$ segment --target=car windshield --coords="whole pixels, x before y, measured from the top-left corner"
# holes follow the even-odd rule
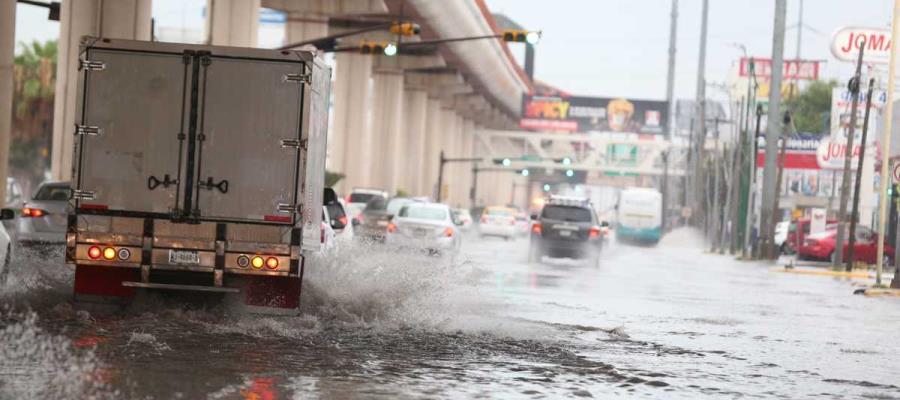
[[[397,214],[403,206],[413,202],[413,200],[405,198],[397,198],[390,200],[387,204],[386,209],[387,213],[392,214]]]
[[[552,205],[545,207],[542,213],[542,217],[548,219],[558,220],[572,222],[591,222],[591,210],[579,207],[565,206]]]
[[[49,201],[67,201],[70,197],[71,189],[66,185],[45,185],[39,189],[33,198],[34,200]]]
[[[513,214],[510,210],[506,209],[498,208],[490,208],[485,211],[486,216],[487,215],[494,216],[501,216],[506,217],[513,216]]]
[[[447,217],[447,210],[439,207],[421,206],[413,206],[402,207],[399,213],[399,217],[415,219],[436,220],[445,220]]]
[[[379,197],[371,200],[367,202],[364,211],[384,211],[387,206],[387,201],[384,199]]]

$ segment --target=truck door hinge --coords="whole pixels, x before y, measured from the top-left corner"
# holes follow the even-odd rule
[[[286,148],[307,149],[307,139],[300,140],[296,139],[281,139],[280,142],[281,147]]]
[[[311,74],[284,74],[282,79],[284,83],[285,82],[303,83],[310,84],[311,82]]]
[[[105,70],[106,66],[105,62],[99,61],[87,60],[81,59],[79,65],[80,69],[90,71],[100,71]]]
[[[79,125],[76,124],[76,135],[80,135],[95,136],[102,135],[103,130],[99,126]]]
[[[75,189],[77,190],[72,190],[72,197],[73,199],[84,200],[95,200],[95,191],[83,190],[79,190]]]
[[[297,211],[297,206],[293,204],[285,203],[278,203],[277,206],[277,210],[278,212],[289,213],[293,213]]]

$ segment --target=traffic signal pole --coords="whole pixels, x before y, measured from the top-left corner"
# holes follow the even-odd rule
[[[438,203],[443,201],[442,195],[443,195],[442,185],[443,187],[443,182],[444,168],[445,164],[453,162],[480,162],[484,159],[478,157],[470,158],[445,158],[443,150],[439,153],[439,172],[437,182],[436,195],[435,197]]]

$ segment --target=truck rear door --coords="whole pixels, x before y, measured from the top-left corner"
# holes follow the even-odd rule
[[[136,52],[88,47],[82,69],[84,99],[76,129],[79,162],[73,187],[82,197],[77,204],[81,207],[126,211],[136,213],[168,214],[178,207],[181,144],[185,134],[185,93],[190,71],[181,54],[160,52]]]
[[[198,174],[195,178],[196,208],[203,220],[293,223],[293,211],[297,204],[298,163],[304,84],[289,78],[304,75],[305,63],[221,57],[212,54],[201,71],[202,103],[198,128],[196,162]]]

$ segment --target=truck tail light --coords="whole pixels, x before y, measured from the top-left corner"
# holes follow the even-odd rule
[[[387,232],[390,233],[394,233],[397,231],[397,227],[393,222],[389,222],[387,226]]]
[[[453,228],[449,227],[447,227],[444,232],[444,235],[447,237],[452,237],[454,233],[454,232]]]
[[[277,258],[273,257],[270,257],[266,259],[266,267],[271,270],[274,270],[278,268],[279,264],[279,262]]]
[[[590,228],[589,233],[589,238],[594,239],[599,238],[601,233],[601,231],[600,227],[594,226]]]
[[[250,263],[250,259],[248,256],[244,255],[239,255],[236,261],[239,268],[245,268],[249,267]]]
[[[532,225],[531,232],[537,234],[541,234],[542,232],[542,224],[537,222]]]
[[[92,246],[88,249],[88,253],[89,258],[94,259],[94,260],[99,259],[102,255],[103,252],[99,246]]]
[[[260,269],[264,266],[265,262],[263,258],[259,256],[254,256],[251,260],[251,266],[255,269]]]
[[[37,208],[24,207],[21,211],[21,215],[24,217],[35,218],[39,218],[45,216],[47,211]]]
[[[120,261],[124,261],[128,260],[131,256],[131,252],[129,249],[125,248],[120,248],[117,253],[118,258]]]
[[[103,249],[103,258],[107,260],[112,260],[116,258],[117,254],[116,250],[115,249],[111,247],[106,247],[108,248]]]

